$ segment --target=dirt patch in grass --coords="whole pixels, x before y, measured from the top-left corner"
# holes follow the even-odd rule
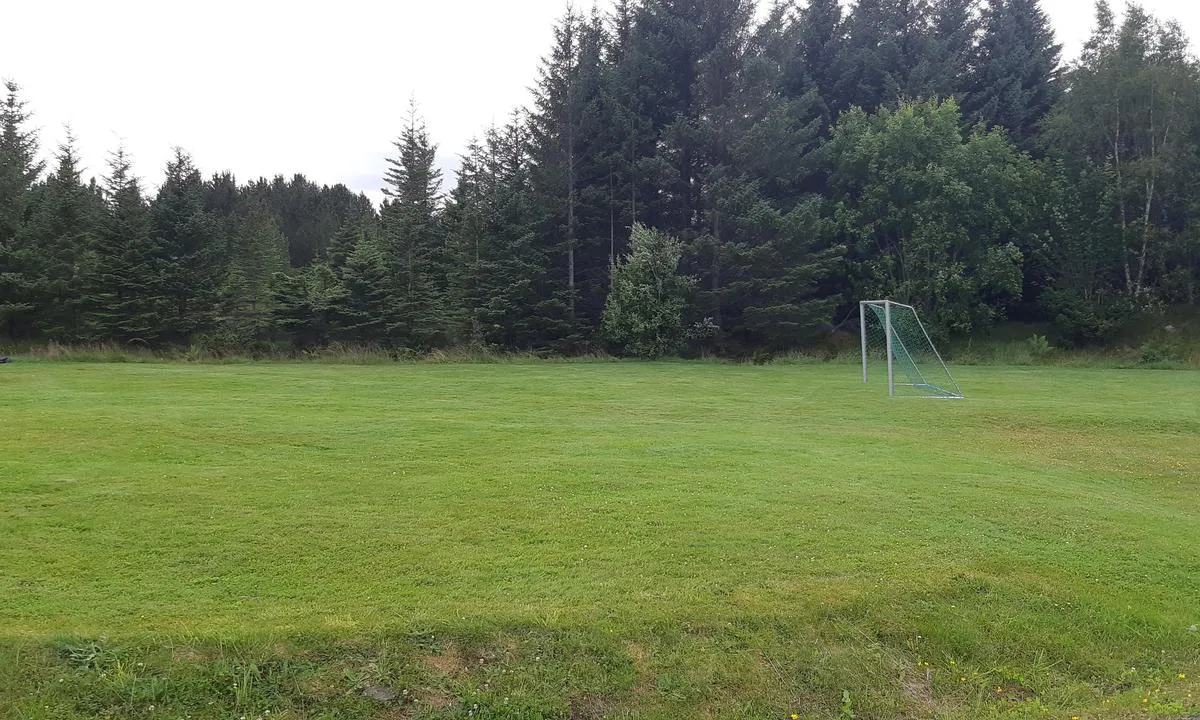
[[[931,674],[923,672],[919,670],[910,675],[906,673],[903,682],[905,695],[923,712],[930,712],[934,711],[932,678]]]
[[[414,698],[417,704],[439,711],[444,710],[455,704],[455,699],[443,693],[437,691],[425,689],[416,692]]]
[[[445,646],[441,653],[422,656],[421,661],[426,668],[439,675],[451,678],[458,678],[467,672],[470,663],[456,645],[450,644]]]
[[[626,654],[627,653],[634,665],[636,671],[640,673],[644,670],[648,657],[648,650],[642,645],[634,642],[630,642],[625,645]]]
[[[634,697],[644,698],[654,695],[657,691],[655,678],[649,667],[649,652],[643,644],[628,641],[625,645],[625,651],[632,662],[634,669],[634,682],[631,692]]]
[[[588,694],[572,699],[570,703],[570,720],[599,720],[606,717],[608,706],[603,697],[593,694]]]

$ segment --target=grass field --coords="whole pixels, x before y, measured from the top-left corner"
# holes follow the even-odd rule
[[[640,717],[855,718],[1183,718],[1200,710],[1200,372],[1008,367],[961,368],[967,401],[889,400],[880,385],[864,387],[852,364],[542,363],[476,365],[96,364],[29,362],[0,368],[0,718]]]

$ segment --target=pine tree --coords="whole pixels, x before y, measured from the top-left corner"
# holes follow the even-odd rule
[[[372,224],[378,217],[370,200],[360,193],[356,195],[343,185],[319,186],[298,173],[289,180],[279,175],[271,180],[259,179],[239,189],[239,197],[248,202],[256,202],[269,209],[288,243],[290,264],[295,268],[305,267],[326,255],[328,245],[342,227],[349,223],[359,225]]]
[[[366,234],[365,228],[356,222],[346,222],[334,235],[325,251],[325,260],[335,272],[340,272],[344,268],[355,249],[363,240]]]
[[[535,191],[543,197],[547,217],[544,231],[554,243],[554,236],[562,236],[567,263],[566,284],[570,312],[573,318],[576,308],[576,261],[578,224],[576,214],[578,202],[579,165],[581,161],[582,129],[585,98],[581,80],[579,48],[582,21],[570,7],[556,27],[554,47],[539,69],[539,81],[534,91],[535,111],[530,115],[529,122],[532,148]]]
[[[179,344],[190,342],[196,335],[213,327],[227,268],[228,254],[223,246],[219,223],[204,208],[204,183],[188,155],[178,148],[174,158],[167,164],[165,180],[151,207],[151,235],[158,249],[158,261],[161,266],[163,313],[157,335],[159,340]]]
[[[345,323],[339,311],[345,304],[346,292],[341,282],[327,264],[318,263],[291,273],[275,273],[271,284],[274,301],[273,313],[275,325],[290,335],[296,347],[306,349],[327,346],[336,336]]]
[[[486,169],[487,163],[485,146],[473,138],[460,160],[456,182],[448,197],[443,218],[447,239],[448,316],[452,339],[457,343],[472,347],[482,347],[485,341],[483,330],[478,324],[476,313],[483,302],[484,278],[485,229],[489,208],[490,189],[494,184]]]
[[[628,48],[637,11],[634,0],[615,0],[610,17],[611,39],[608,59],[613,66],[619,65],[623,60]]]
[[[679,235],[686,242],[696,235],[702,223],[703,203],[701,190],[712,167],[721,162],[726,142],[721,132],[727,118],[727,106],[735,92],[737,79],[741,76],[743,56],[752,31],[754,4],[745,0],[667,0],[646,4],[637,17],[627,56],[619,71],[633,101],[626,104],[644,120],[633,124],[643,132],[634,145],[636,188],[641,200],[634,216],[647,224]]]
[[[845,248],[830,243],[830,232],[820,198],[812,195],[783,212],[762,196],[756,182],[743,177],[732,177],[715,182],[710,190],[714,197],[714,216],[719,218],[706,242],[698,242],[699,249],[720,254],[720,281],[697,295],[696,305],[703,325],[716,332],[716,348],[724,353],[743,354],[756,350],[781,351],[802,347],[829,325],[839,297],[823,288],[824,281],[835,273]]]
[[[229,238],[229,268],[222,290],[222,314],[221,321],[222,341],[237,346],[263,340],[268,336],[272,325],[272,314],[275,306],[272,291],[272,280],[275,275],[288,270],[288,250],[286,240],[268,209],[253,201],[240,210],[232,220]]]
[[[36,160],[38,146],[37,133],[27,127],[30,116],[19,96],[20,87],[12,81],[5,81],[6,96],[0,108],[0,327],[7,336],[14,339],[31,331],[32,320],[30,314],[34,307],[29,292],[25,266],[30,260],[28,251],[20,246],[19,235],[26,221],[33,186],[44,168],[44,164]]]
[[[408,123],[395,145],[398,155],[388,159],[384,192],[386,196],[381,213],[381,251],[389,269],[387,332],[395,344],[417,349],[436,347],[446,344],[448,322],[445,304],[445,246],[439,214],[441,199],[441,174],[435,165],[436,147],[431,141],[414,103],[410,108]]]
[[[688,267],[699,279],[691,318],[714,330],[717,351],[741,353],[757,347],[780,350],[798,347],[821,323],[830,320],[834,299],[818,285],[833,273],[833,263],[841,257],[841,249],[832,245],[821,214],[822,202],[812,189],[823,183],[821,157],[823,104],[813,91],[804,97],[766,104],[732,149],[733,162],[717,171],[706,188],[708,231],[693,243]]]
[[[982,31],[980,0],[933,0],[932,11],[933,15],[927,47],[928,54],[921,67],[925,97],[937,99],[952,98],[961,103],[964,97],[975,88],[972,84],[978,52],[977,40]]]
[[[924,64],[930,58],[931,14],[928,0],[858,0],[846,21],[846,38],[837,64],[840,77],[836,85],[834,106],[841,108],[858,106],[869,112],[900,99],[929,97],[931,92]]]
[[[535,90],[535,106],[529,117],[532,190],[541,216],[538,239],[550,260],[557,287],[554,292],[562,296],[576,330],[568,344],[583,345],[598,327],[608,282],[613,216],[611,147],[605,147],[605,116],[607,81],[604,54],[608,41],[602,17],[595,13],[588,19],[569,12],[557,28],[555,48],[540,67],[540,81]]]
[[[84,291],[93,280],[96,230],[103,211],[101,200],[82,183],[74,137],[68,128],[66,140],[58,149],[56,170],[33,191],[27,223],[19,233],[16,245],[22,250],[26,295],[32,307],[31,316],[33,331],[40,338],[62,342],[74,342],[87,339],[82,315]]]
[[[970,89],[963,101],[963,110],[969,120],[982,123],[989,127],[1003,127],[1020,147],[1035,150],[1041,124],[1053,107],[1060,94],[1058,81],[1061,47],[1055,40],[1054,32],[1038,0],[992,0],[984,17],[984,32],[980,40]]]
[[[792,23],[787,23],[780,31],[792,45],[784,67],[783,88],[789,97],[801,97],[814,90],[823,103],[823,117],[826,125],[831,124],[836,115],[847,108],[838,94],[839,64],[845,42],[843,14],[841,0],[809,0]]]
[[[364,234],[359,234],[340,270],[340,280],[344,293],[339,306],[339,338],[366,345],[380,343],[387,335],[386,321],[389,311],[389,267],[376,241]]]
[[[95,246],[96,266],[87,298],[87,322],[90,336],[96,340],[141,345],[156,344],[161,334],[160,318],[164,310],[162,266],[157,246],[150,237],[150,210],[142,194],[139,181],[132,173],[131,161],[124,149],[120,148],[109,157],[109,173],[104,183],[105,214],[98,227]]]
[[[451,240],[450,280],[456,309],[453,314],[460,338],[471,345],[508,350],[548,349],[560,346],[573,329],[561,284],[555,283],[546,244],[539,233],[540,214],[531,179],[530,150],[526,119],[517,113],[506,126],[489,130],[482,144],[474,146],[464,160],[448,211]]]

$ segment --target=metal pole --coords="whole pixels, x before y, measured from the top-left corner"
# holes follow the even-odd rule
[[[884,300],[885,316],[884,322],[885,326],[887,365],[888,384],[889,396],[895,396],[893,356],[893,339],[891,319],[891,301]]]
[[[866,320],[866,302],[860,302],[860,331],[862,356],[863,378],[864,384],[868,383],[868,350]]]

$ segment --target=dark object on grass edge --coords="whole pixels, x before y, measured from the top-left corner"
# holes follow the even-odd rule
[[[10,358],[7,356],[0,356],[0,364],[7,364],[11,362]]]

